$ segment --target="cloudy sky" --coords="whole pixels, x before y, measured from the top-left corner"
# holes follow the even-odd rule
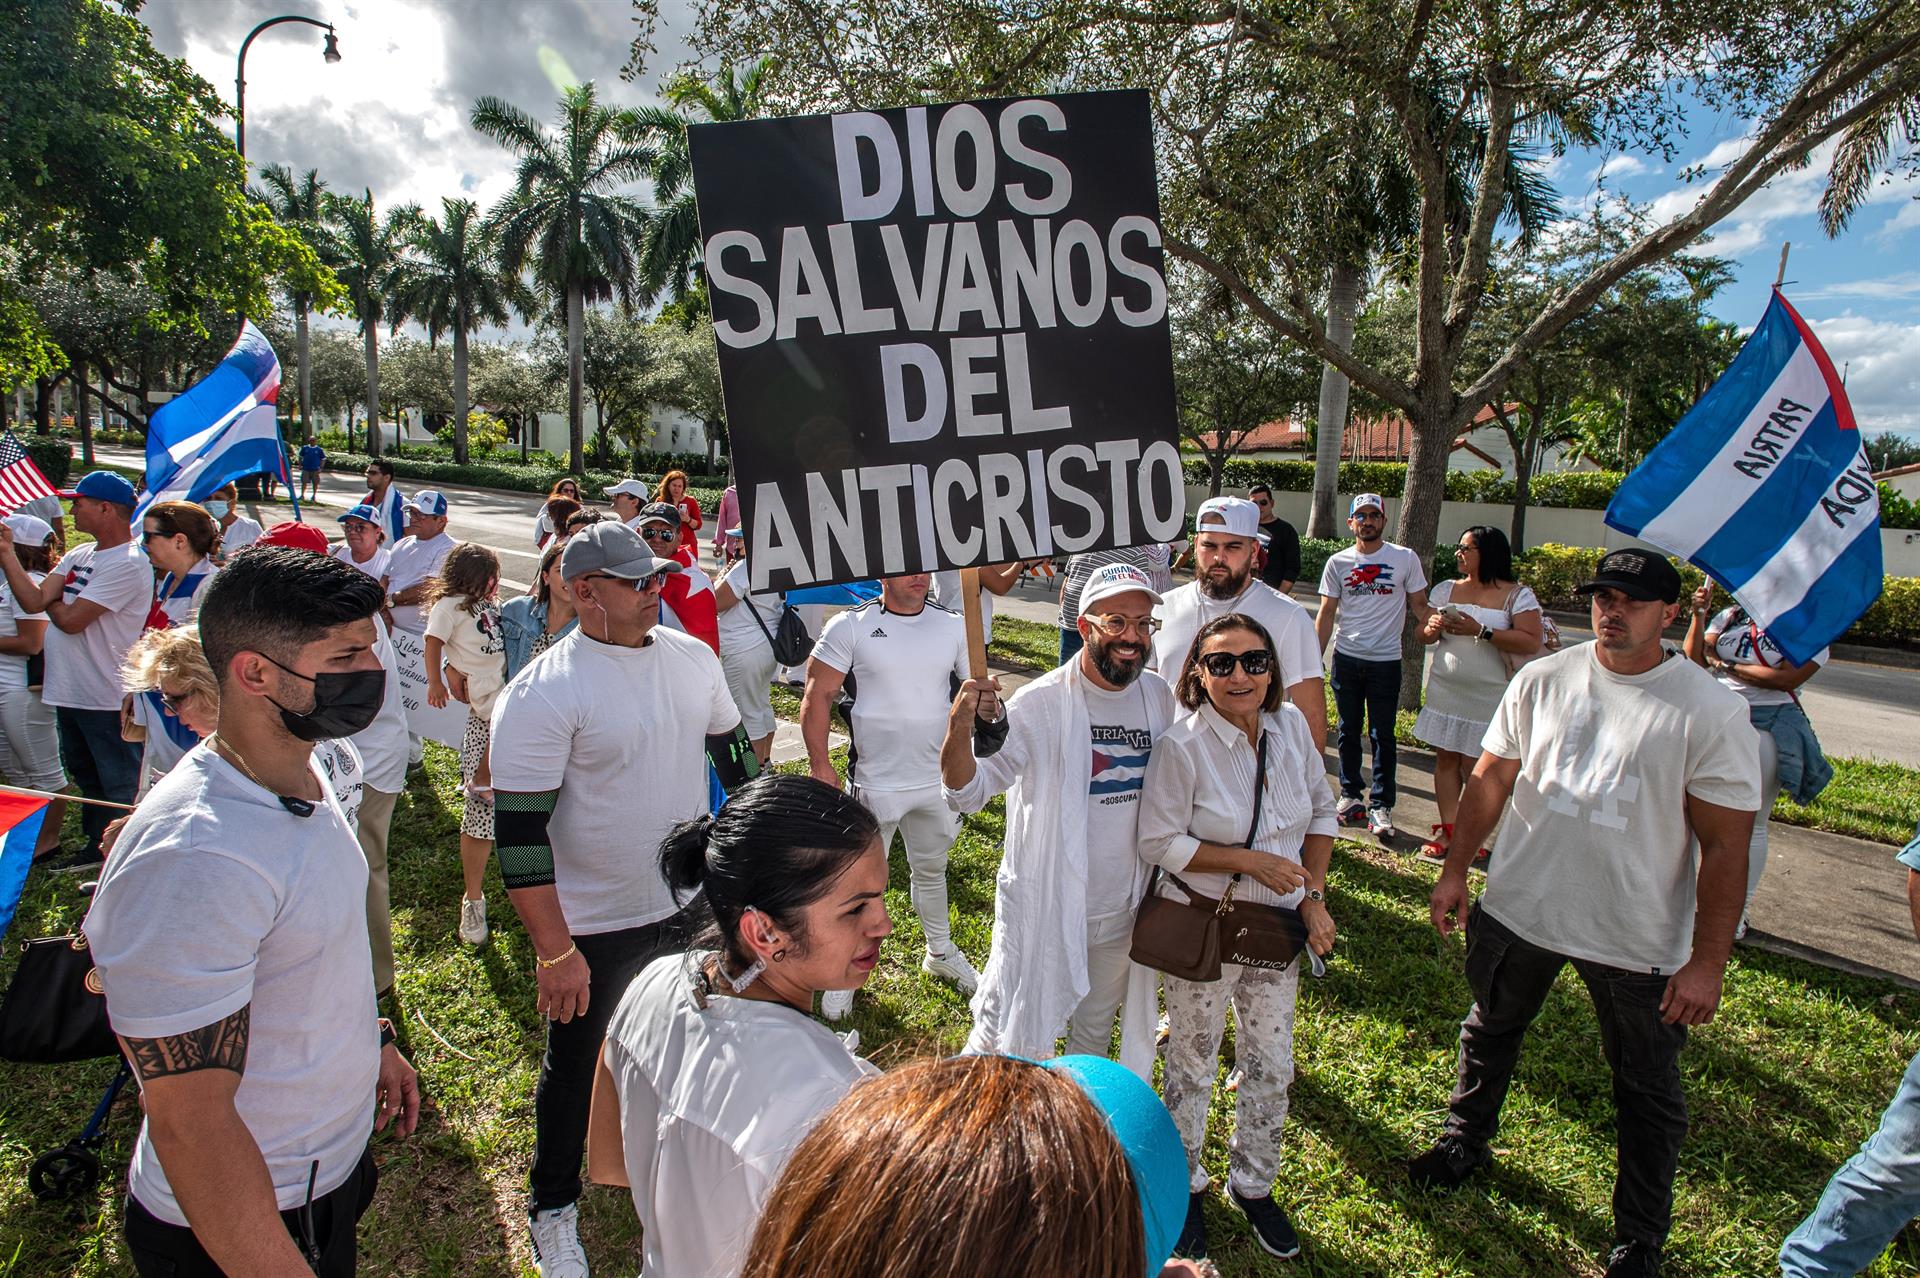
[[[442,196],[463,194],[486,206],[510,187],[513,159],[466,124],[474,99],[492,93],[547,119],[563,82],[591,79],[616,103],[649,101],[657,76],[685,60],[686,0],[666,0],[647,83],[619,81],[634,26],[625,0],[149,0],[139,13],[161,51],[184,58],[231,101],[237,46],[256,21],[293,10],[337,24],[343,60],[329,67],[321,59],[321,32],[291,23],[262,35],[248,55],[248,154],[253,163],[317,169],[336,191],[371,189],[382,205],[413,201],[436,211]],[[1813,216],[1825,165],[1782,176],[1721,225],[1711,251],[1736,259],[1737,279],[1715,303],[1720,318],[1750,328],[1763,311],[1783,239],[1793,241],[1786,292],[1814,326],[1836,364],[1843,366],[1862,427],[1920,433],[1920,198],[1920,183],[1882,183],[1842,239],[1827,241]],[[1569,205],[1621,194],[1669,217],[1685,209],[1704,187],[1681,185],[1676,174],[1687,165],[1718,166],[1737,153],[1744,122],[1702,114],[1673,165],[1635,155],[1569,154],[1552,173]]]

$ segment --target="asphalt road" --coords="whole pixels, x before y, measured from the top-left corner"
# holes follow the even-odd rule
[[[1820,671],[1802,690],[1802,700],[1828,753],[1884,759],[1920,768],[1920,671],[1857,661],[1836,661]],[[530,532],[542,499],[526,494],[514,494],[449,485],[442,487],[450,502],[450,531],[456,538],[488,544],[502,559],[503,589],[513,593],[525,590],[539,561]],[[996,613],[1053,625],[1058,607],[1049,589],[1027,584],[996,603]],[[331,471],[323,473],[321,514],[333,535],[332,519],[366,490],[357,476]],[[141,466],[144,458],[130,450],[102,448],[99,456],[120,465]],[[1569,643],[1591,641],[1591,633],[1563,625],[1563,635]],[[702,534],[703,561],[709,557],[710,526]],[[1301,602],[1315,606],[1304,591]],[[419,485],[403,483],[408,492]]]

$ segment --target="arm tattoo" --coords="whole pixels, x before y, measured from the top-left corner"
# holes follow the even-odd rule
[[[226,1069],[243,1075],[249,1042],[251,1005],[242,1008],[220,1021],[180,1035],[148,1039],[124,1038],[134,1070],[143,1083],[157,1078],[208,1069]]]

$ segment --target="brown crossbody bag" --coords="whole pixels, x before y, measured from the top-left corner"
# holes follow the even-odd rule
[[[1218,981],[1223,961],[1251,967],[1281,970],[1290,965],[1306,943],[1307,929],[1297,909],[1235,901],[1234,890],[1243,875],[1234,874],[1221,898],[1215,899],[1197,892],[1177,876],[1156,865],[1136,916],[1129,955],[1133,961],[1190,982]],[[1257,746],[1255,798],[1245,846],[1252,847],[1263,802],[1268,735],[1263,729]],[[1161,896],[1155,891],[1163,875],[1188,898],[1184,901]]]

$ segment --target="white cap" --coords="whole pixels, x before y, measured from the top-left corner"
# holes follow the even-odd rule
[[[611,497],[617,495],[628,495],[644,502],[651,496],[651,491],[638,480],[630,477],[602,490],[605,496]]]
[[[1114,563],[1100,566],[1090,576],[1081,593],[1079,615],[1087,615],[1093,604],[1103,599],[1124,593],[1139,592],[1146,594],[1156,605],[1162,602],[1162,596],[1155,590],[1149,577],[1142,569],[1127,563]]]
[[[1385,511],[1384,499],[1378,493],[1360,493],[1353,498],[1350,507],[1350,517],[1369,507],[1380,510],[1384,517]]]
[[[17,513],[5,516],[3,521],[12,532],[17,543],[34,546],[44,546],[52,539],[53,531],[49,523],[33,515]]]
[[[1221,496],[1207,499],[1201,505],[1195,519],[1195,533],[1216,530],[1230,535],[1251,538],[1263,545],[1269,540],[1259,529],[1259,508],[1250,500],[1238,497]]]
[[[448,503],[444,495],[435,490],[420,490],[404,503],[404,508],[429,517],[437,517],[446,516],[448,509]]]

